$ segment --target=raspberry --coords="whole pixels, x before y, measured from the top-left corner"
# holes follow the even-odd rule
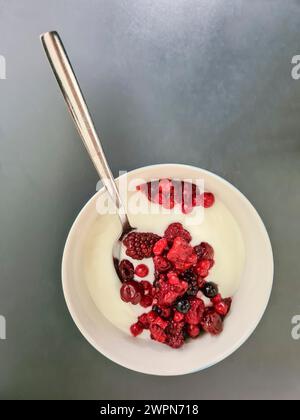
[[[168,242],[172,243],[175,238],[178,237],[184,238],[186,242],[190,242],[192,238],[189,232],[182,227],[184,226],[180,223],[172,223],[165,231],[164,236],[167,240]]]
[[[139,322],[136,323],[132,325],[131,324],[130,330],[133,336],[135,337],[142,333],[143,331],[143,325]]]
[[[163,329],[157,325],[155,324],[151,324],[150,327],[151,338],[156,341],[163,343],[166,342],[167,336]]]
[[[121,261],[118,267],[119,275],[123,282],[131,280],[133,280],[134,274],[134,267],[132,263],[128,260],[125,259]]]
[[[184,314],[180,312],[176,311],[175,312],[173,318],[174,321],[176,322],[180,322],[184,320]]]
[[[156,325],[157,325],[164,330],[165,330],[169,323],[165,320],[158,316],[153,323]]]
[[[165,238],[161,238],[163,239],[158,240],[155,244],[153,248],[153,254],[156,255],[161,255],[166,248],[167,248],[168,244],[167,239]]]
[[[148,314],[146,313],[143,314],[138,317],[138,320],[142,325],[144,329],[148,329],[150,325],[148,318]]]
[[[221,316],[217,313],[216,313],[214,309],[210,308],[207,308],[204,313],[201,321],[201,325],[204,330],[208,333],[212,334],[213,335],[219,335],[223,330],[223,324]]]
[[[190,298],[190,309],[187,314],[186,313],[185,319],[188,324],[196,325],[200,323],[202,317],[205,309],[205,305],[203,301],[200,299],[196,298],[192,298],[191,300]]]
[[[149,324],[153,323],[158,315],[157,314],[157,313],[152,310],[147,314],[147,317]]]
[[[120,292],[121,299],[125,302],[129,302],[135,305],[139,303],[141,300],[143,291],[142,288],[139,283],[133,280],[129,280],[131,281],[124,282],[121,287]]]
[[[181,237],[176,237],[174,240],[173,245],[167,255],[168,260],[172,262],[177,270],[180,272],[186,271],[188,269],[192,266],[196,264],[197,260],[197,256],[193,249],[186,240]]]
[[[198,260],[205,259],[213,259],[214,257],[214,250],[212,246],[206,242],[201,242],[200,245],[195,246],[194,249],[197,255],[198,259]]]
[[[153,258],[154,266],[156,271],[162,273],[160,272],[165,272],[169,270],[171,267],[170,262],[165,258],[161,256],[156,256]]]
[[[149,273],[149,268],[144,264],[138,264],[134,271],[135,275],[142,278],[147,276]]]
[[[174,285],[178,285],[180,284],[180,280],[177,274],[176,273],[176,272],[171,271],[167,273],[168,283]]]
[[[155,295],[155,297],[158,301],[158,305],[163,307],[172,305],[179,297],[183,296],[186,291],[188,287],[187,283],[183,281],[180,281],[178,285],[173,285],[166,282],[162,282],[159,286],[159,287]]]
[[[214,307],[217,313],[222,316],[225,317],[228,313],[230,310],[232,302],[232,299],[230,298],[226,298],[228,299],[224,299],[220,302],[214,305]]]
[[[167,343],[170,347],[175,348],[180,348],[184,343],[184,336],[183,332],[184,322],[172,322],[166,331],[167,335]]]
[[[203,259],[199,261],[197,265],[196,270],[200,277],[204,278],[208,276],[209,272],[209,270],[211,267],[211,260],[205,259]]]
[[[153,254],[153,247],[160,238],[158,235],[151,233],[132,232],[127,235],[123,241],[123,243],[127,249],[126,250],[127,255],[134,259],[140,260],[144,258],[150,258]]]
[[[197,325],[193,325],[191,324],[187,326],[187,332],[190,337],[195,338],[200,335],[200,329]]]

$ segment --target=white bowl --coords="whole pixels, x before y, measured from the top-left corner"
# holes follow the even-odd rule
[[[203,178],[206,189],[215,193],[229,209],[239,226],[245,244],[246,258],[245,267],[238,290],[234,298],[234,304],[222,334],[216,338],[206,335],[200,339],[193,340],[180,349],[175,350],[150,340],[135,339],[109,322],[99,310],[91,297],[85,280],[82,275],[82,265],[84,250],[84,235],[99,216],[96,210],[96,201],[103,190],[94,195],[80,212],[69,233],[64,252],[62,266],[62,279],[64,293],[67,305],[75,323],[83,335],[99,352],[120,365],[139,372],[157,375],[180,375],[198,371],[218,363],[233,353],[245,342],[255,329],[263,315],[268,303],[273,283],[273,258],[271,245],[267,232],[261,219],[254,208],[241,192],[217,175],[195,167],[175,164],[163,164],[141,168],[128,173],[128,179],[141,178],[148,180],[167,177],[172,178],[190,179]]]

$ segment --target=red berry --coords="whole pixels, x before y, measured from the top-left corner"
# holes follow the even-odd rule
[[[201,198],[203,205],[205,208],[209,208],[212,207],[215,201],[215,198],[213,194],[209,192],[204,192],[206,193],[203,193]]]
[[[149,324],[153,323],[157,317],[158,316],[157,313],[152,310],[153,311],[150,311],[147,315],[147,317]]]
[[[168,260],[171,261],[177,271],[182,272],[188,270],[192,266],[196,264],[197,260],[197,256],[192,247],[186,240],[181,237],[176,237],[173,242],[173,246],[169,251],[167,255]]]
[[[214,305],[216,312],[220,315],[224,317],[227,315],[230,310],[232,301],[230,298],[226,298],[228,299],[224,299],[220,302]]]
[[[155,297],[159,306],[162,307],[168,307],[172,305],[179,297],[183,296],[187,289],[188,288],[188,284],[184,281],[180,281],[179,284],[175,285],[169,284],[169,282],[164,282],[163,280],[158,286],[156,290]]]
[[[165,320],[158,316],[155,320],[154,323],[156,325],[157,325],[164,330],[165,330],[169,323]]]
[[[200,330],[199,326],[195,325],[191,325],[191,324],[187,326],[187,332],[190,337],[195,338],[200,335]]]
[[[201,323],[202,328],[208,333],[212,334],[213,335],[219,335],[223,330],[223,324],[222,319],[218,313],[212,308],[209,308],[205,310],[205,311],[202,318]]]
[[[217,304],[221,302],[222,301],[222,297],[221,294],[217,294],[214,298],[211,299],[211,301],[213,304]]]
[[[131,324],[130,330],[132,335],[135,337],[142,333],[143,331],[143,325],[139,322],[137,322],[132,325]]]
[[[206,259],[203,259],[199,261],[197,265],[196,270],[199,276],[203,278],[207,277],[209,273],[209,269],[211,268],[211,261]]]
[[[198,260],[205,259],[213,259],[214,257],[214,250],[212,246],[206,242],[202,242],[201,244],[194,247],[194,249],[197,255],[198,259]]]
[[[172,190],[174,190],[174,187],[171,180],[167,179],[161,179],[159,182],[159,190],[162,194],[169,195],[171,194]]]
[[[168,227],[165,231],[164,236],[167,240],[168,242],[172,243],[173,241],[176,237],[180,237],[184,239],[185,241],[190,242],[191,240],[191,236],[189,232],[182,227],[184,226],[180,223],[172,223],[172,224],[168,226]]]
[[[152,297],[153,292],[153,288],[152,284],[149,281],[143,280],[140,282],[140,286],[141,285],[143,289],[144,295],[151,295]]]
[[[163,329],[157,325],[156,324],[152,324],[150,325],[150,329],[151,337],[152,339],[162,343],[166,342],[167,336]]]
[[[163,308],[165,307],[161,308],[161,316],[165,319],[171,318],[170,317],[171,313],[171,309],[169,308]]]
[[[205,286],[206,282],[205,278],[204,278],[200,276],[198,276],[197,283],[198,283],[198,287],[201,289]]]
[[[184,320],[184,314],[180,312],[176,311],[175,312],[173,318],[174,321],[176,322],[180,322]]]
[[[163,197],[162,204],[163,207],[167,209],[173,209],[175,205],[174,199],[171,195],[170,197]]]
[[[190,305],[191,305],[190,309],[186,315],[185,314],[185,319],[188,324],[197,325],[199,324],[202,318],[205,309],[205,305],[204,303],[201,299],[197,298],[193,298],[191,299],[190,300]]]
[[[184,322],[172,322],[170,326],[167,329],[167,343],[170,347],[175,348],[180,348],[184,343],[184,333],[183,335]]]
[[[170,284],[174,285],[178,285],[180,282],[179,278],[177,274],[174,272],[172,271],[167,274],[168,282]]]
[[[152,305],[153,301],[153,300],[152,296],[148,295],[144,296],[142,296],[140,303],[141,306],[145,308],[150,307]]]
[[[142,288],[139,283],[133,280],[129,280],[131,281],[124,282],[121,287],[120,292],[121,299],[125,302],[129,302],[135,305],[139,303],[141,301],[142,295]]]
[[[132,263],[129,260],[125,259],[121,261],[118,267],[119,273],[122,280],[122,281],[126,281],[133,280],[134,274],[134,267]]]
[[[148,318],[148,314],[145,313],[141,315],[138,318],[138,320],[142,325],[144,329],[148,329],[150,324]]]
[[[123,243],[127,249],[126,250],[127,255],[134,259],[140,260],[144,258],[148,258],[153,256],[153,247],[160,238],[159,236],[152,233],[131,232],[127,235],[123,241]]]
[[[149,268],[144,264],[139,264],[135,269],[134,274],[135,272],[135,275],[142,278],[147,276],[149,273]]]
[[[165,258],[161,256],[155,256],[153,259],[155,270],[159,272],[165,272],[170,269],[171,266],[168,260]]]
[[[153,248],[153,254],[156,255],[161,255],[168,245],[167,239],[165,238],[161,238],[163,239],[158,240],[155,244]]]

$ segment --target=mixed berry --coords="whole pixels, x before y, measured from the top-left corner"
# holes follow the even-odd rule
[[[146,195],[149,201],[160,205],[167,209],[173,209],[175,205],[179,205],[183,213],[186,214],[190,213],[194,207],[201,206],[207,208],[212,207],[215,201],[215,198],[213,194],[209,192],[204,192],[202,193],[197,185],[189,182],[171,179],[160,179],[160,180],[148,182],[137,186],[137,190],[140,191]]]
[[[173,348],[180,348],[189,337],[194,339],[204,332],[219,336],[223,329],[223,322],[231,307],[231,298],[223,299],[216,284],[206,279],[214,263],[214,250],[206,241],[194,247],[190,244],[192,238],[187,230],[179,223],[173,223],[166,230],[163,237],[147,233],[131,232],[124,241],[127,254],[137,260],[144,258],[152,258],[155,270],[153,283],[146,280],[137,281],[135,277],[145,278],[150,272],[146,264],[138,264],[135,268],[130,260],[124,259],[119,264],[119,272],[122,282],[120,293],[121,299],[125,302],[151,309],[150,311],[139,316],[137,321],[129,328],[133,336],[137,336],[147,329],[152,339],[168,345]],[[203,296],[209,300],[209,305],[205,304]],[[137,249],[133,248],[136,243]]]
[[[193,339],[205,332],[214,335],[219,335],[223,330],[223,322],[230,310],[232,299],[222,297],[216,284],[206,279],[214,265],[214,248],[205,241],[195,246],[191,245],[192,238],[190,232],[184,228],[181,223],[172,223],[161,236],[152,233],[130,232],[123,241],[127,257],[140,262],[135,265],[127,259],[123,259],[117,266],[122,285],[120,291],[121,298],[124,302],[148,308],[148,312],[143,313],[130,328],[131,334],[138,337],[144,330],[148,330],[152,339],[165,344],[173,348],[180,348],[189,337]],[[202,205],[207,208],[211,207],[215,201],[214,195],[208,192],[201,195],[196,185],[181,181],[165,179],[140,185],[138,189],[147,195],[148,199],[167,208],[173,208],[176,204],[180,204],[183,212],[188,213],[196,206]],[[152,258],[155,273],[151,282],[145,279],[149,274],[149,267],[140,260]]]

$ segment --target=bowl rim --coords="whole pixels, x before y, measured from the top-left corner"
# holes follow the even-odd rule
[[[182,372],[176,373],[160,373],[144,370],[138,370],[128,363],[125,363],[117,357],[111,354],[101,347],[101,344],[95,342],[94,338],[88,332],[77,315],[72,302],[69,298],[66,286],[66,278],[67,274],[66,263],[67,257],[70,252],[70,247],[72,239],[72,233],[80,222],[81,216],[95,199],[106,190],[104,186],[90,197],[78,213],[68,233],[63,251],[61,270],[62,284],[63,292],[67,307],[72,318],[75,324],[85,339],[100,353],[115,363],[130,370],[148,375],[159,376],[180,376],[189,374],[199,372],[217,364],[229,357],[239,349],[252,335],[261,321],[264,315],[269,303],[273,287],[274,279],[274,258],[271,241],[265,225],[262,219],[256,209],[245,195],[236,187],[228,181],[219,175],[199,167],[191,165],[176,163],[163,163],[144,166],[136,168],[125,173],[116,178],[116,180],[139,171],[154,168],[168,167],[187,168],[201,171],[203,173],[215,178],[220,182],[224,184],[240,196],[255,215],[265,237],[270,255],[270,280],[269,289],[265,303],[260,310],[259,314],[238,341],[234,345],[230,347],[211,362],[204,365],[198,368],[190,370],[186,370],[182,369]]]

